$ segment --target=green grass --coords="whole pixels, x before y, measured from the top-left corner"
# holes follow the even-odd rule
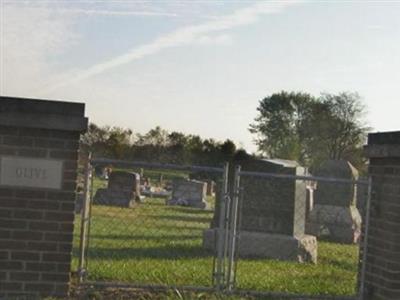
[[[90,277],[94,280],[106,280],[129,281],[137,283],[167,284],[181,285],[189,283],[210,286],[212,262],[211,254],[204,251],[201,246],[201,239],[202,231],[208,227],[213,213],[182,207],[165,206],[165,200],[157,199],[150,199],[145,203],[134,209],[126,209],[114,207],[98,206],[93,206],[89,261]]]
[[[209,227],[214,212],[174,206],[166,206],[163,199],[146,199],[146,202],[133,209],[102,206],[93,206],[88,270],[89,268],[89,280],[129,282],[135,284],[211,286],[212,254],[202,248],[202,232]],[[318,264],[304,264],[263,259],[239,259],[237,266],[237,288],[242,289],[310,294],[350,295],[355,293],[356,280],[358,267],[358,247],[318,241]],[[78,219],[75,234],[74,265],[77,265],[77,252],[79,228]]]

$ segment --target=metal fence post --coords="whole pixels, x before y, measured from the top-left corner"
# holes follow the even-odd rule
[[[86,254],[86,248],[88,236],[89,209],[91,188],[91,166],[90,162],[91,156],[89,153],[85,167],[84,174],[84,194],[82,203],[81,222],[80,234],[79,255],[79,263],[78,272],[79,282],[82,283],[86,272],[85,268]]]
[[[372,188],[372,177],[369,177],[368,184],[368,189],[366,206],[366,210],[364,224],[365,222],[364,229],[364,239],[362,245],[362,261],[360,279],[360,283],[359,287],[358,296],[359,300],[363,300],[364,298],[365,283],[366,263],[367,256],[368,238],[369,233],[370,211],[371,204]]]
[[[235,270],[235,255],[237,232],[238,208],[239,199],[240,193],[240,175],[241,167],[239,164],[235,169],[233,195],[231,212],[230,219],[229,236],[228,251],[229,255],[228,260],[227,284],[228,291],[232,291],[234,286]]]
[[[218,225],[216,239],[217,237],[216,247],[217,245],[217,259],[215,268],[214,275],[216,286],[217,291],[221,291],[224,287],[225,280],[224,263],[224,254],[226,245],[225,244],[225,221],[226,215],[228,187],[229,165],[227,162],[224,167],[223,180],[221,192],[221,199],[219,215],[219,221]]]

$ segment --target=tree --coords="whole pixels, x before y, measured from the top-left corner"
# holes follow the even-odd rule
[[[228,139],[224,142],[217,141],[211,138],[203,139],[197,135],[187,135],[183,133],[174,131],[169,132],[158,126],[150,130],[144,134],[136,134],[133,139],[131,130],[118,127],[114,127],[106,126],[100,127],[95,124],[90,123],[88,132],[82,136],[81,141],[82,149],[86,152],[92,152],[94,157],[100,157],[164,163],[187,164],[212,165],[221,165],[223,162],[231,160],[236,151],[236,146],[232,141]]]
[[[304,149],[301,144],[301,132],[302,124],[309,114],[310,108],[316,100],[308,94],[304,93],[290,93],[283,91],[277,94],[274,94],[261,100],[257,109],[259,114],[255,119],[255,123],[250,124],[250,132],[257,135],[255,142],[256,142],[259,151],[269,157],[277,157],[301,161],[304,161],[305,157]]]
[[[119,159],[123,159],[125,157],[129,150],[131,143],[131,139],[132,131],[129,129],[125,129],[118,127],[114,127],[109,131],[109,135],[108,138],[106,142],[107,148],[107,156]]]
[[[223,158],[228,161],[232,159],[234,156],[237,150],[236,151],[236,146],[234,142],[232,140],[228,139],[226,141],[219,146],[219,151],[220,151]]]
[[[124,157],[130,147],[132,131],[129,129],[125,129],[118,127],[112,127],[106,126],[100,127],[93,123],[91,123],[86,134],[82,136],[81,140],[81,144],[82,148],[85,152],[91,152],[95,156],[102,156],[116,158],[120,158]]]
[[[359,95],[356,93],[343,92],[336,95],[323,93],[314,107],[307,123],[303,124],[304,132],[309,134],[304,134],[305,145],[308,147],[307,152],[314,157],[313,164],[317,165],[325,159],[343,159],[351,161],[356,166],[361,167],[364,162],[362,154],[362,147],[365,142],[367,133],[370,129],[364,120],[365,114],[365,107],[362,103]]]
[[[292,93],[282,92],[261,100],[258,109],[259,114],[255,119],[255,123],[250,125],[250,131],[259,137],[256,141],[259,151],[269,156],[296,160],[307,166],[316,166],[326,159],[345,159],[360,167],[363,163],[361,147],[365,141],[366,134],[369,129],[364,122],[365,109],[357,93],[322,94],[318,99],[303,93]]]
[[[153,129],[151,129],[144,135],[138,134],[136,144],[142,145],[146,145],[163,146],[167,145],[168,139],[168,132],[160,127],[161,126],[157,126]]]

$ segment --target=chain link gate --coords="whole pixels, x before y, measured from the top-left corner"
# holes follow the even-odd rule
[[[281,297],[303,297],[307,299],[363,299],[366,252],[368,239],[369,216],[371,193],[371,179],[363,180],[350,180],[339,178],[247,171],[243,171],[241,166],[236,166],[233,182],[231,217],[229,233],[230,261],[231,273],[228,277],[227,290],[237,293]],[[340,191],[343,187],[359,191],[358,201],[362,202],[359,207],[362,226],[353,232],[357,241],[341,240],[331,240],[332,234],[343,234],[343,232],[324,232],[337,229],[321,227],[318,233],[312,221],[316,216],[321,217],[325,212],[318,204],[306,202],[310,199],[309,186],[317,187],[313,191],[331,186],[331,191]],[[347,213],[354,214],[356,219],[355,207],[346,209],[332,206],[332,210],[337,209],[336,218],[344,217],[341,209]],[[307,195],[290,195],[290,191],[304,190],[307,185]],[[251,211],[251,206],[256,198],[264,203]],[[317,240],[304,237],[310,231],[317,236]],[[290,207],[289,202],[282,205],[286,196],[290,202],[290,196],[294,196],[291,200],[294,204]],[[288,206],[291,210],[292,218],[286,218]],[[298,198],[305,196],[303,204],[299,204]],[[310,286],[315,289],[310,292]],[[268,210],[263,211],[262,206]],[[281,202],[275,207],[276,202]]]
[[[225,214],[221,214],[221,221],[226,229],[218,232],[214,238],[216,251],[205,251],[201,245],[202,231],[208,228],[214,215],[212,210],[202,210],[164,204],[164,200],[148,197],[143,202],[132,208],[124,208],[116,207],[94,201],[96,191],[101,183],[95,172],[96,166],[103,166],[112,165],[114,169],[129,171],[144,167],[146,171],[155,170],[189,174],[201,172],[220,178],[219,185],[220,199],[227,199],[226,203],[229,208],[228,175],[228,163],[222,168],[203,166],[188,166],[103,159],[91,159],[84,169],[84,194],[80,220],[80,231],[78,273],[80,282],[100,283],[114,285],[122,282],[141,287],[172,287],[201,289],[224,290],[226,273],[225,271],[226,263],[224,256],[227,252],[225,238],[227,231]]]

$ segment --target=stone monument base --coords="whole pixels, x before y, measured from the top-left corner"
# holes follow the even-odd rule
[[[306,233],[312,235],[319,237],[322,236],[326,236],[331,241],[341,243],[351,244],[359,242],[361,234],[361,225],[362,221],[361,216],[358,210],[355,206],[346,207],[329,205],[315,205],[308,218],[306,225]]]
[[[118,190],[102,189],[98,189],[93,199],[93,203],[96,204],[101,205],[116,206],[130,208],[134,207],[137,203],[135,195],[132,195],[135,193],[130,192],[126,192]]]
[[[241,231],[238,243],[238,253],[239,257],[250,257],[265,258],[289,261],[317,263],[317,241],[315,236],[305,235],[301,238],[279,234],[273,234],[257,232]],[[215,239],[217,235],[217,229],[208,229],[203,232],[203,247],[208,250],[215,251]]]

